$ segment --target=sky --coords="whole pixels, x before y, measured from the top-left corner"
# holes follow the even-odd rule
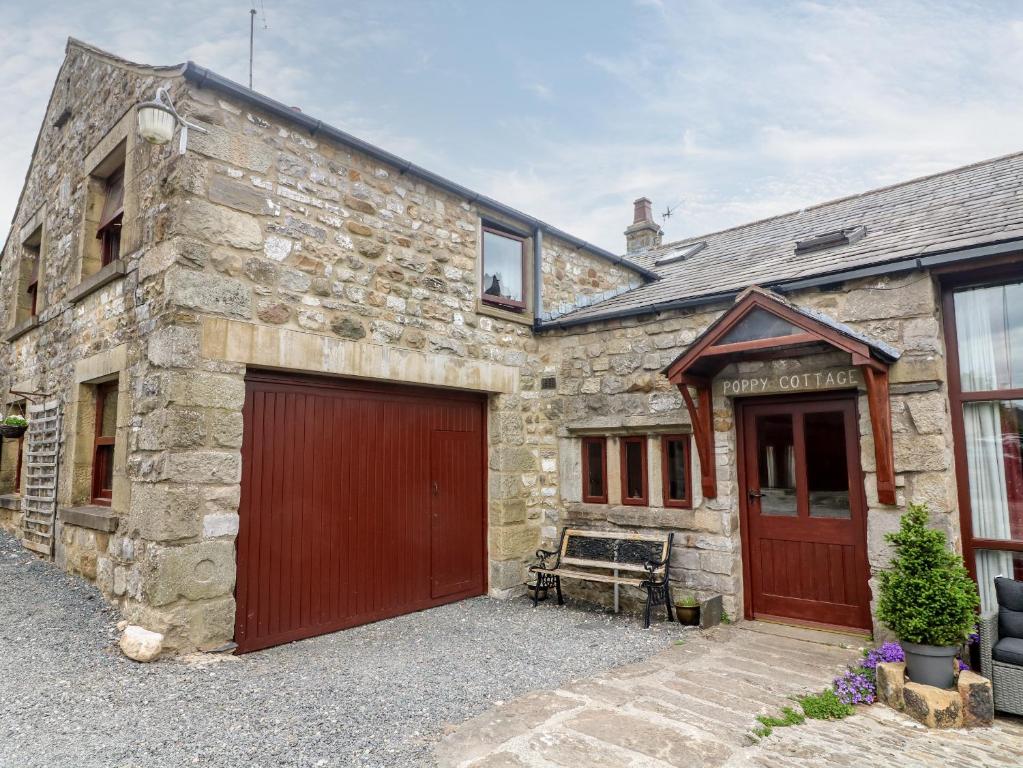
[[[1023,0],[968,2],[770,2],[649,0],[257,0],[254,89],[611,251],[621,252],[635,197],[650,196],[667,241],[697,235],[842,196],[1023,149]],[[247,81],[249,3],[241,0],[177,0],[170,2],[59,0],[0,0],[0,243],[6,236],[67,36],[73,36],[132,60],[156,65],[193,61],[240,82]]]

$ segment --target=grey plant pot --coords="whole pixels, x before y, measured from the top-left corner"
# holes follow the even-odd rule
[[[912,682],[947,689],[951,688],[955,680],[955,657],[959,650],[959,646],[937,646],[911,643],[900,641],[905,654],[907,676]]]

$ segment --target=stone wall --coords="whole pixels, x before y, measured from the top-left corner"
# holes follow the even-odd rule
[[[558,429],[560,475],[547,478],[552,488],[560,488],[556,503],[546,511],[542,531],[546,544],[553,544],[562,525],[578,522],[612,528],[676,530],[673,577],[701,597],[716,593],[724,595],[727,613],[742,616],[742,576],[733,396],[725,393],[725,379],[764,371],[793,373],[833,366],[849,366],[848,355],[747,363],[726,368],[716,379],[713,403],[718,494],[716,499],[700,499],[699,482],[694,480],[694,502],[692,510],[664,508],[659,501],[660,469],[654,440],[649,443],[651,504],[648,508],[615,504],[618,484],[617,435],[692,431],[681,397],[660,372],[730,305],[721,304],[701,310],[611,321],[544,333],[540,341],[546,372],[558,371],[558,389],[540,396]],[[797,304],[813,307],[904,352],[901,360],[891,367],[891,395],[898,505],[890,508],[877,502],[874,448],[866,399],[862,392],[858,403],[861,456],[868,504],[868,557],[874,573],[891,557],[883,535],[895,528],[908,500],[929,502],[939,522],[958,543],[958,522],[951,448],[951,426],[945,383],[944,347],[940,330],[937,285],[928,273],[915,272],[900,276],[850,282],[835,290],[799,292],[788,297]],[[585,434],[610,434],[608,453],[611,497],[609,505],[582,504],[580,485],[580,437]],[[611,590],[600,586],[572,587],[606,603]]]

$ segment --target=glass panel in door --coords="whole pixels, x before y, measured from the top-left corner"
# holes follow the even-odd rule
[[[851,515],[849,495],[849,476],[844,412],[839,411],[805,413],[804,417],[805,455],[810,517],[818,518],[849,519]]]
[[[757,439],[757,456],[760,484],[760,514],[766,516],[797,517],[797,502],[795,460],[795,446],[792,414],[765,414],[756,416],[755,432]]]

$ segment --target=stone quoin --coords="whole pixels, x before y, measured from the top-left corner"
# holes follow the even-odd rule
[[[537,547],[555,548],[565,527],[674,534],[670,575],[675,592],[722,598],[726,614],[883,633],[874,618],[875,575],[891,558],[885,539],[909,501],[927,502],[982,586],[993,573],[1023,570],[1021,505],[989,505],[969,484],[982,466],[1017,471],[1023,383],[1007,360],[1021,360],[1023,196],[1018,195],[1023,155],[1011,155],[680,242],[665,243],[648,198],[636,200],[621,256],[430,172],[194,65],[147,67],[69,40],[0,263],[0,410],[37,415],[26,436],[0,441],[0,525],[39,555],[95,583],[131,624],[161,635],[164,653],[226,647],[253,650],[479,594],[520,596]],[[159,147],[139,138],[135,107],[165,87],[183,116],[203,129]],[[566,593],[611,604],[608,584],[565,583]],[[55,463],[30,463],[45,438],[60,448]],[[636,608],[643,593],[623,586],[623,605]]]

